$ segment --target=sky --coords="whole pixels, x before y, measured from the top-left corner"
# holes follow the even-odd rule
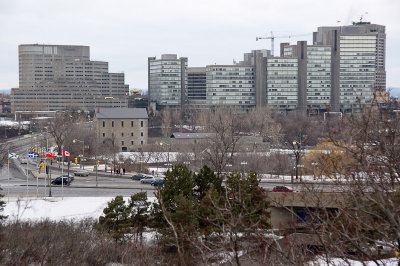
[[[154,56],[158,58],[165,53],[174,53],[187,58],[190,67],[212,64],[230,64],[243,59],[243,53],[256,49],[270,49],[270,41],[264,40],[256,41],[256,37],[269,36],[271,31],[277,36],[310,34],[306,36],[275,39],[275,51],[277,55],[280,42],[308,40],[311,45],[311,34],[318,26],[336,26],[340,20],[342,25],[347,25],[364,15],[364,21],[369,21],[386,26],[387,42],[386,66],[387,74],[387,87],[398,88],[391,93],[400,96],[400,29],[400,0],[287,0],[283,1],[261,0],[140,0],[9,0],[0,0],[0,90],[7,90],[18,86],[18,45],[36,43],[42,44],[79,45],[90,45],[91,60],[109,61],[110,72],[125,72],[125,83],[132,88],[147,89],[147,57]]]

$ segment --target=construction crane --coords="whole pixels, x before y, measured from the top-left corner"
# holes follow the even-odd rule
[[[267,37],[256,37],[256,41],[264,39],[270,39],[271,41],[271,55],[274,56],[274,40],[277,38],[289,38],[293,37],[306,36],[311,35],[311,33],[305,34],[292,35],[284,36],[275,36],[271,30],[271,36]]]

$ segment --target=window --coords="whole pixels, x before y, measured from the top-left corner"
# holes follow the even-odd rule
[[[124,121],[121,121],[121,127],[124,127]]]
[[[141,126],[142,128],[144,124],[142,120],[141,122]]]
[[[124,145],[124,141],[121,141],[121,145]]]
[[[103,137],[105,137],[105,133],[102,133]]]
[[[131,141],[131,145],[134,145],[134,141]]]
[[[143,132],[141,132],[141,136],[143,137]]]
[[[124,137],[124,133],[122,131],[121,136],[122,137]]]
[[[143,141],[141,141],[141,145],[143,145]]]
[[[114,127],[114,121],[112,121],[112,127]]]
[[[105,121],[102,121],[102,126],[105,127]]]
[[[134,135],[134,133],[132,131],[131,134],[132,138]]]
[[[135,126],[134,125],[134,121],[131,121],[131,127]]]

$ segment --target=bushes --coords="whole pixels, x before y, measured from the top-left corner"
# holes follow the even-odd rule
[[[26,265],[30,264],[55,265],[105,265],[111,262],[120,262],[124,260],[125,253],[129,253],[128,259],[132,263],[140,258],[136,257],[133,246],[129,245],[119,245],[106,236],[101,232],[94,229],[94,220],[86,220],[78,222],[68,221],[57,222],[47,221],[43,221],[35,223],[31,222],[17,222],[6,225],[2,228],[2,234],[3,238],[0,244],[0,265]]]

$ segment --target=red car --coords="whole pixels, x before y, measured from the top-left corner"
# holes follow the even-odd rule
[[[284,186],[275,186],[272,190],[272,192],[296,192],[296,190],[293,190],[288,188]]]

